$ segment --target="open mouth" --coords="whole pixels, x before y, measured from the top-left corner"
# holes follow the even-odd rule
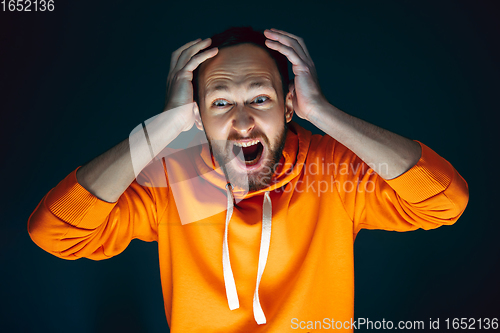
[[[233,142],[233,152],[237,158],[247,166],[251,166],[256,165],[259,161],[262,155],[264,147],[260,141],[256,139],[252,141],[246,142]],[[240,151],[242,151],[244,160],[241,157]]]

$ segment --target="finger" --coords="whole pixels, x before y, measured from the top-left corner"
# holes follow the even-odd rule
[[[301,46],[308,58],[310,56],[304,41],[303,38],[297,36],[287,32],[273,28],[269,29],[271,30],[286,35],[297,40],[297,41]]]
[[[293,34],[286,32],[282,30],[274,29],[276,28],[271,28],[270,30],[289,36],[291,38],[295,39],[301,46],[307,56],[310,57],[310,56],[304,41],[303,38],[297,36]]]
[[[295,66],[299,66],[299,68],[304,67],[305,63],[302,58],[299,57],[294,49],[279,42],[270,40],[269,39],[265,41],[265,42],[268,47],[281,53],[286,56],[289,61]]]
[[[218,48],[214,47],[216,48],[213,48],[196,55],[196,56],[192,57],[182,69],[181,72],[188,75],[192,78],[192,72],[202,63],[208,59],[214,57],[218,52]]]
[[[193,45],[201,41],[201,37],[197,39],[189,42],[185,44],[176,50],[172,53],[170,67],[170,71],[172,71],[175,66],[182,51],[183,51]]]
[[[280,43],[289,47],[293,48],[298,55],[306,62],[308,62],[308,58],[304,51],[300,45],[297,40],[294,39],[280,33],[267,30],[266,30],[264,34],[269,39],[280,42]]]
[[[212,42],[210,38],[206,39],[194,44],[181,52],[178,59],[177,63],[174,68],[174,72],[181,70],[188,63],[192,57],[200,51],[208,47],[211,43]]]

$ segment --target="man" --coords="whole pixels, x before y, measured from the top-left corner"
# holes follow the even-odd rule
[[[232,28],[209,39],[192,41],[172,53],[165,111],[132,133],[130,138],[70,174],[46,195],[30,217],[28,227],[32,239],[45,250],[64,259],[106,259],[122,252],[133,238],[158,242],[165,309],[171,331],[208,332],[283,332],[298,329],[354,329],[354,288],[353,245],[356,234],[363,228],[399,231],[430,229],[452,224],[461,216],[468,202],[468,185],[451,164],[422,143],[399,136],[344,113],[326,100],[319,86],[315,68],[303,40],[289,33],[274,29],[256,32],[249,28]],[[189,131],[193,126],[202,131],[185,150],[166,147],[184,131]],[[317,126],[328,135],[313,135],[291,120],[293,113]],[[286,59],[292,64],[294,78],[289,87]]]

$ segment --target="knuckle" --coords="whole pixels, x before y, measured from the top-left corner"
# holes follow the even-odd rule
[[[176,79],[179,80],[190,80],[192,75],[192,73],[183,69],[176,74]]]
[[[182,47],[177,49],[173,52],[172,51],[172,56],[176,56],[177,57],[180,53],[182,51]]]
[[[179,57],[182,57],[186,55],[187,53],[188,47],[187,49],[183,49],[180,53]]]
[[[304,64],[302,68],[302,71],[307,74],[310,75],[312,74],[312,71],[310,67],[306,64]]]
[[[198,54],[194,56],[191,59],[191,61],[197,63],[197,64],[201,63],[201,59],[203,58],[203,54]]]
[[[192,57],[195,52],[196,54],[196,49],[192,46],[188,48],[187,48],[182,51],[181,56],[184,57],[190,58]]]
[[[177,72],[172,75],[171,82],[173,83],[179,81],[180,77],[180,73],[179,71]]]

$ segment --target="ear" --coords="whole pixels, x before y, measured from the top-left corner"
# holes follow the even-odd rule
[[[285,118],[287,123],[291,121],[293,116],[294,111],[293,106],[293,95],[294,87],[292,82],[289,86],[289,91],[287,94],[285,101]]]
[[[201,131],[203,131],[204,130],[203,125],[200,114],[199,108],[197,103],[195,101],[194,104],[193,109],[195,120],[195,124],[197,128]]]

